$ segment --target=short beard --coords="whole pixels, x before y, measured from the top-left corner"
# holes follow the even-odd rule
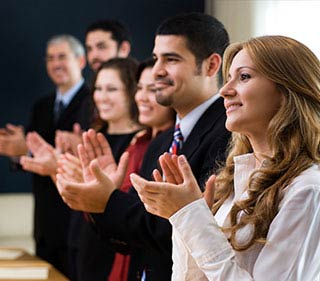
[[[162,95],[161,90],[157,90],[156,95],[156,99],[157,103],[158,103],[163,106],[171,106],[173,103],[173,98],[172,94],[171,96],[166,96]]]

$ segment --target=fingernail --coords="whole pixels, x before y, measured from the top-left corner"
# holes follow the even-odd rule
[[[184,155],[180,155],[178,160],[180,160],[178,161],[182,164],[186,163],[186,157]]]

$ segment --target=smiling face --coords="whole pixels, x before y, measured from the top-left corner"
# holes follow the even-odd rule
[[[81,72],[85,64],[84,57],[78,56],[75,55],[67,42],[60,42],[52,44],[47,47],[46,58],[46,64],[47,72],[49,76],[55,85],[63,92],[67,90],[77,83],[81,77]]]
[[[205,76],[198,68],[196,64],[196,58],[187,47],[186,40],[183,36],[169,35],[158,35],[155,40],[155,44],[153,52],[153,56],[155,60],[155,64],[153,68],[153,74],[155,81],[155,85],[157,89],[156,96],[157,102],[165,106],[170,106],[176,110],[181,118],[182,117],[204,101],[203,98],[203,88]]]
[[[282,94],[273,82],[265,78],[262,74],[257,71],[253,62],[248,53],[244,48],[235,55],[235,56],[230,67],[227,82],[220,91],[220,92],[223,97],[227,115],[226,127],[230,131],[242,133],[250,139],[255,138],[264,138],[270,121],[279,109],[282,99]]]
[[[150,67],[144,69],[141,74],[138,84],[136,93],[135,98],[139,111],[139,122],[144,125],[160,130],[169,126],[173,123],[173,113],[171,108],[163,106],[157,103],[156,98],[156,89],[154,84],[154,80],[152,74],[152,68]]]
[[[108,61],[110,59],[118,56],[119,47],[117,41],[112,38],[111,32],[100,30],[96,30],[88,33],[86,37],[86,43],[87,59],[90,66],[93,71],[97,71],[100,66],[104,62]]]
[[[119,122],[122,120],[130,120],[129,108],[128,103],[128,99],[126,93],[126,89],[124,83],[121,81],[119,71],[112,69],[103,69],[98,73],[95,85],[94,98],[95,103],[98,109],[100,118],[105,121],[114,123]]]

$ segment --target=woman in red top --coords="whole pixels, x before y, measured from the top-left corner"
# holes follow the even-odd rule
[[[153,138],[155,138],[158,134],[174,125],[175,117],[175,113],[173,109],[161,105],[156,102],[154,80],[152,73],[153,60],[150,59],[143,62],[139,65],[137,73],[137,82],[138,80],[137,91],[135,97],[139,112],[139,123],[147,126],[148,129],[138,132],[127,149],[130,155],[129,162],[125,178],[121,186],[120,190],[127,192],[131,186],[131,183],[129,177],[130,174],[139,172],[146,149]],[[115,257],[111,273],[108,280],[111,281],[128,281],[128,273],[130,261],[130,255],[124,255],[117,253]]]

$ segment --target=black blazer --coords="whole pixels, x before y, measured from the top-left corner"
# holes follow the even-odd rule
[[[34,221],[34,236],[36,243],[43,240],[47,244],[53,247],[61,246],[65,247],[66,243],[70,217],[70,209],[62,200],[55,186],[50,177],[45,177],[34,174],[33,179],[33,191],[35,200]],[[36,131],[50,144],[54,145],[55,133],[56,129],[71,131],[75,122],[79,122],[83,129],[88,129],[91,123],[92,109],[93,108],[91,95],[87,86],[83,85],[78,91],[55,125],[53,116],[54,109],[55,93],[42,98],[36,102],[31,113],[31,119],[27,131]]]
[[[96,222],[96,226],[106,238],[111,240],[119,251],[133,249],[132,265],[137,266],[136,271],[143,269],[147,270],[147,279],[152,281],[161,280],[171,280],[172,266],[171,253],[172,255],[172,246],[171,237],[172,229],[170,223],[166,220],[154,215],[147,213],[142,203],[134,192],[127,194],[117,190],[111,196],[103,214],[94,214],[93,216]],[[204,113],[198,121],[184,144],[180,153],[186,155],[195,176],[201,187],[215,166],[216,168],[216,160],[224,160],[226,147],[231,134],[225,128],[225,124],[226,116],[222,98],[218,98]],[[145,155],[140,174],[144,177],[150,179],[154,168],[158,168],[158,157],[169,149],[172,141],[173,129],[169,129],[161,134],[151,143]],[[135,280],[141,277],[139,273],[133,273],[129,280]]]

